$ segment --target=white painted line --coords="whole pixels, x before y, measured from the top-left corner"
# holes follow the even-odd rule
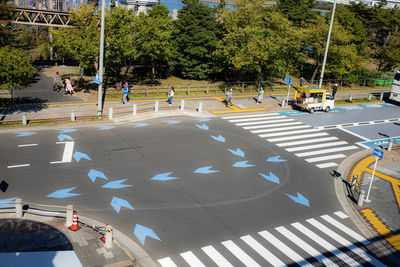
[[[22,145],[18,145],[18,147],[25,147],[36,146],[39,144],[26,144]]]
[[[57,142],[57,144],[65,144],[65,146],[62,160],[61,161],[49,162],[52,164],[63,163],[67,163],[72,161],[73,151],[74,146],[74,142]]]
[[[210,245],[211,246],[203,247],[202,250],[220,267],[233,267],[233,265],[226,260],[215,248]]]
[[[205,265],[190,251],[188,251],[180,254],[188,264],[192,267],[205,267]]]
[[[324,215],[320,217],[322,218],[337,228],[341,230],[350,236],[355,239],[359,242],[365,245],[371,244],[370,243],[370,242],[360,235],[335,219],[328,215]]]
[[[248,122],[242,123],[234,123],[238,126],[256,125],[268,123],[277,122],[287,121],[289,120],[293,121],[295,119],[287,119],[287,117],[285,116],[275,116],[277,117],[266,118],[265,117],[263,121]]]
[[[272,127],[285,126],[291,125],[295,125],[302,124],[302,122],[290,122],[286,123],[281,123],[273,124],[269,124],[254,126],[243,127],[243,129],[249,130],[252,129],[256,129]],[[292,119],[287,119],[290,120],[294,120]]]
[[[360,264],[354,260],[345,253],[344,253],[321,237],[303,225],[297,222],[298,223],[293,223],[292,226],[299,230],[302,233],[312,240],[314,241],[326,250],[330,252],[336,256],[344,262],[352,267],[359,266],[360,266]]]
[[[327,258],[315,249],[315,248],[311,246],[307,243],[302,240],[297,236],[284,227],[277,227],[275,229],[295,244],[306,252],[311,256],[318,260],[318,261],[326,266],[339,266]]]
[[[277,113],[265,113],[261,114],[257,114],[247,115],[231,116],[221,117],[224,119],[232,119],[249,118],[256,117],[271,116],[280,115]]]
[[[386,266],[372,256],[371,256],[363,250],[359,248],[341,236],[322,224],[314,219],[309,219],[306,221],[321,231],[335,240],[343,246],[347,247],[350,250],[372,264],[376,266]]]
[[[333,155],[317,157],[313,158],[305,159],[306,161],[312,163],[312,162],[316,162],[330,160],[334,159],[343,158],[347,156],[343,154],[335,154]]]
[[[268,250],[264,247],[257,241],[252,237],[250,235],[246,235],[246,236],[241,237],[241,239],[259,254],[267,261],[272,265],[275,266],[287,266]]]
[[[267,231],[263,231],[258,233],[269,242],[277,248],[286,255],[292,260],[296,263],[302,266],[312,266],[311,264],[298,254],[274,236]]]
[[[291,152],[304,150],[315,149],[315,148],[328,147],[342,145],[348,144],[348,142],[344,141],[337,141],[339,142],[323,143],[322,143],[314,145],[304,146],[296,147],[285,149],[286,151]]]
[[[333,213],[339,217],[339,218],[344,219],[348,218],[348,215],[347,215],[341,211],[340,211]]]
[[[265,129],[250,131],[253,133],[264,133],[269,132],[284,131],[296,129],[300,129],[309,128],[312,126],[306,125],[299,125],[297,126],[284,127],[280,127],[269,129]]]
[[[267,141],[271,142],[275,142],[291,140],[295,140],[304,138],[309,138],[321,136],[325,136],[329,135],[328,133],[324,132],[319,132],[321,133],[307,134],[303,135],[299,135],[288,137],[275,138],[271,139],[267,139]],[[306,139],[308,140],[310,139]]]
[[[234,243],[230,240],[222,242],[222,243],[231,253],[241,261],[244,265],[254,267],[259,266],[261,267],[258,263],[253,260],[250,256],[241,249]]]
[[[276,144],[277,146],[281,147],[297,145],[303,144],[314,143],[322,142],[327,141],[337,140],[339,138],[335,137],[331,136],[332,137],[319,138],[315,139],[311,139],[299,141],[295,141],[291,142],[280,143]]]
[[[339,165],[333,162],[327,162],[329,163],[318,164],[315,166],[321,169],[325,168],[338,166]]]
[[[167,258],[159,259],[158,261],[161,265],[163,267],[177,267],[177,266],[169,257],[165,257]]]
[[[29,164],[21,164],[19,165],[11,165],[6,167],[9,168],[14,168],[23,167],[27,167],[31,165]]]
[[[234,123],[243,122],[247,122],[256,121],[267,120],[277,118],[286,118],[286,116],[281,116],[277,115],[279,116],[266,116],[255,118],[235,119],[237,120],[230,120],[228,121]]]
[[[342,151],[357,149],[359,147],[353,146],[348,146],[344,147],[335,148],[320,150],[295,154],[296,156],[301,157],[316,155],[322,154],[331,153]]]
[[[243,128],[248,130],[249,129],[256,129],[258,127],[262,127],[266,125],[267,124],[286,122],[290,121],[294,121],[294,119],[280,119],[276,120],[271,120],[256,122],[242,123],[238,123],[235,125],[240,126],[245,126],[247,127],[243,127]],[[254,125],[252,126],[248,126],[245,125]]]
[[[370,139],[364,137],[349,130],[342,128],[339,129],[350,134],[366,141],[370,141]]]
[[[318,129],[314,129],[314,128],[312,129],[301,130],[293,131],[283,132],[268,134],[262,134],[258,136],[265,138],[263,137],[269,137],[285,135],[292,135],[301,133],[305,133],[316,132],[321,131]]]

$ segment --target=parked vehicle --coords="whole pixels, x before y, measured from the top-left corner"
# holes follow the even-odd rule
[[[327,93],[325,89],[318,88],[314,88],[298,87],[295,93],[295,98],[294,107],[301,110],[305,110],[311,113],[320,110],[327,112],[334,108],[334,100],[331,94]]]
[[[389,98],[390,99],[394,101],[400,102],[400,68],[396,68],[394,74],[392,85],[392,87]]]

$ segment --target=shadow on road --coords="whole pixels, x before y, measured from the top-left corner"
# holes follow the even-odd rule
[[[37,112],[47,108],[48,107],[47,100],[35,97],[16,97],[18,98],[10,99],[1,99],[0,97],[0,121],[4,120],[4,117],[11,114],[25,112]]]

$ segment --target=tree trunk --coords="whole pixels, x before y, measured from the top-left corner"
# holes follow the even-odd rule
[[[151,77],[153,82],[155,79],[155,60],[154,56],[151,56],[152,73],[152,76]]]
[[[318,72],[319,67],[320,63],[318,62],[317,61],[317,65],[315,69],[311,78],[311,83],[314,83],[315,78]]]
[[[124,74],[123,75],[124,80],[129,72],[132,62],[130,59],[127,69],[126,67],[126,69]]]

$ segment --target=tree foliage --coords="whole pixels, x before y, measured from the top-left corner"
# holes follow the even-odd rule
[[[316,13],[312,11],[312,9],[315,5],[315,0],[278,0],[277,3],[277,7],[280,13],[282,14],[296,25],[299,26],[306,22],[315,17]]]

